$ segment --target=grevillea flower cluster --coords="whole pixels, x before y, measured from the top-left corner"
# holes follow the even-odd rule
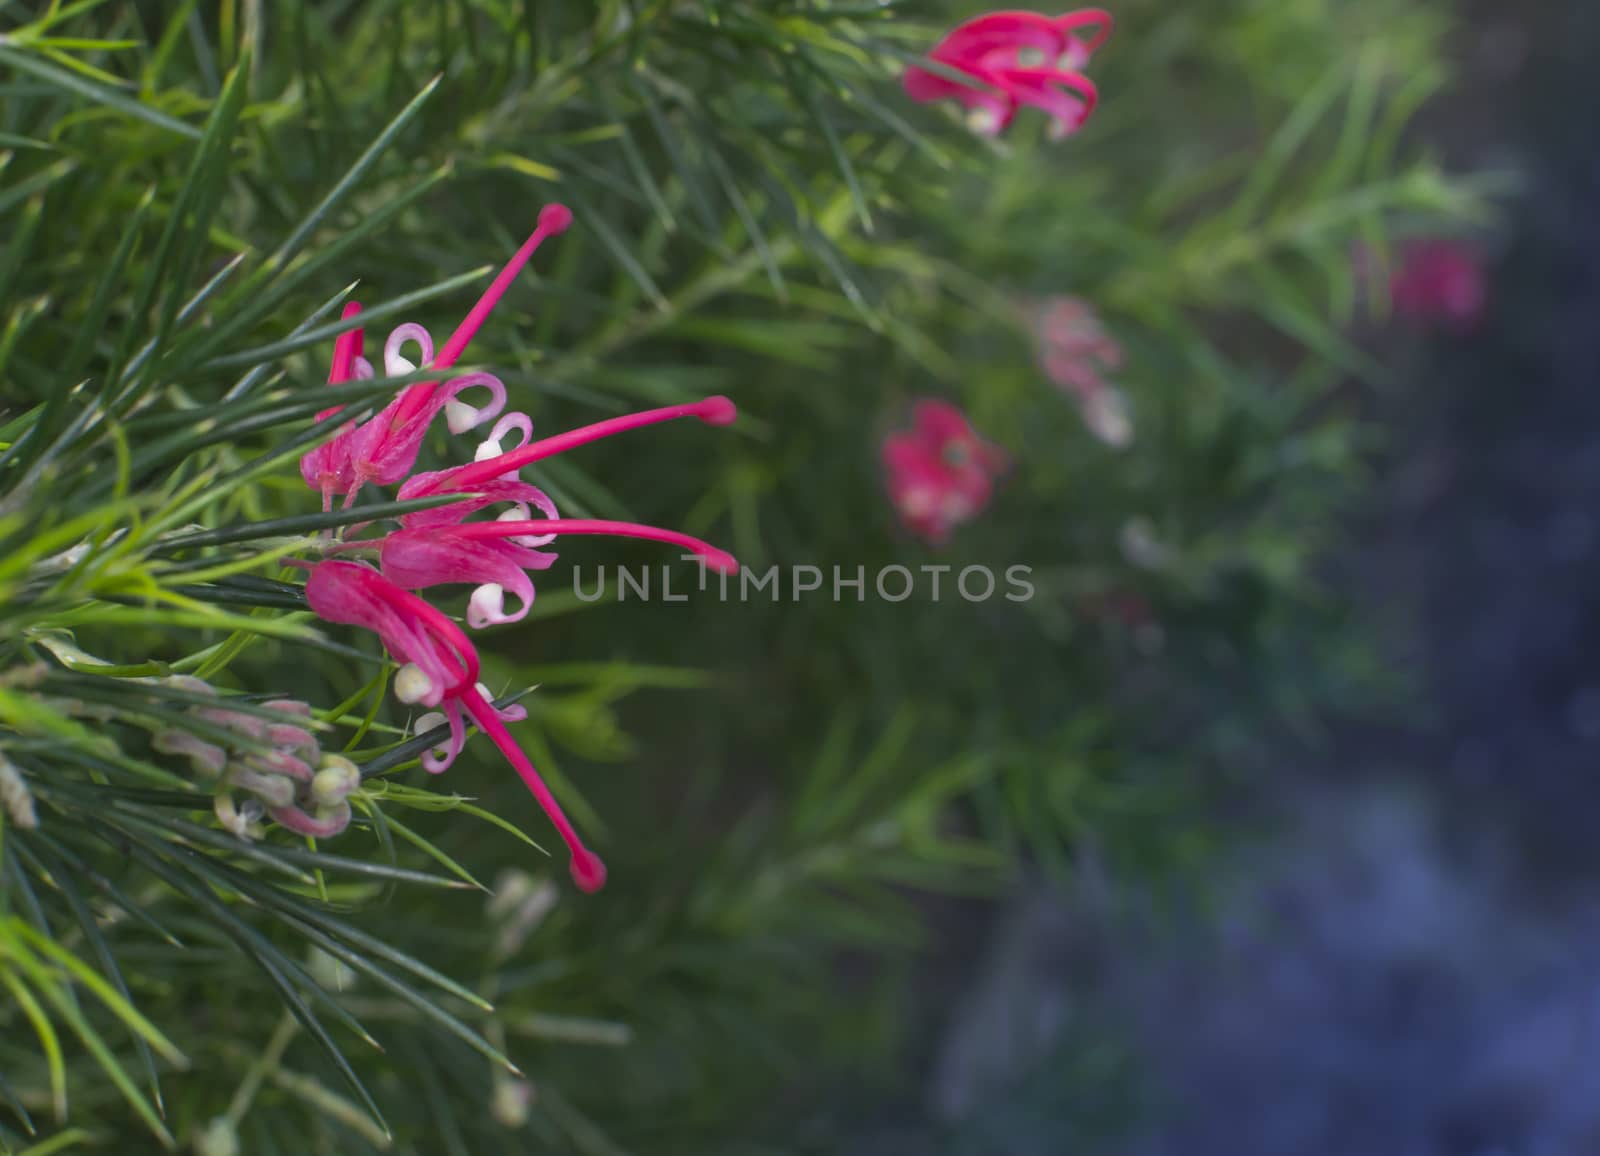
[[[1090,116],[1098,100],[1097,88],[1081,71],[1112,32],[1112,17],[1102,9],[1084,9],[1053,17],[1029,11],[1000,11],[983,14],[956,27],[927,53],[927,58],[970,79],[967,84],[920,66],[907,66],[902,79],[908,97],[922,103],[953,98],[966,108],[969,125],[982,136],[996,136],[1006,130],[1023,106],[1036,107],[1050,116],[1050,135],[1058,140],[1077,131]]]
[[[545,548],[564,535],[607,535],[652,540],[682,547],[718,573],[738,569],[733,556],[693,537],[653,527],[603,520],[563,519],[549,495],[520,476],[525,466],[604,437],[676,418],[693,417],[711,425],[727,425],[737,417],[734,405],[722,396],[623,416],[537,441],[526,413],[507,412],[504,383],[489,373],[447,374],[542,241],[568,228],[572,214],[562,205],[549,205],[540,214],[537,227],[437,352],[426,328],[408,322],[390,332],[382,350],[386,377],[436,371],[439,379],[407,385],[376,415],[359,422],[347,420],[333,439],[302,457],[301,474],[329,510],[337,497],[350,509],[366,486],[397,486],[399,499],[458,496],[449,504],[400,516],[380,535],[339,538],[327,544],[327,557],[311,566],[304,590],[311,609],[327,622],[355,625],[376,634],[400,667],[393,684],[399,700],[429,709],[416,723],[418,734],[447,726],[449,736],[422,757],[423,767],[436,774],[448,768],[464,747],[468,719],[484,732],[524,781],[568,845],[572,877],[583,890],[597,890],[605,880],[605,866],[582,842],[558,803],[505,726],[527,717],[521,707],[497,708],[481,680],[478,654],[462,627],[416,592],[440,586],[471,586],[464,617],[471,629],[519,621],[527,615],[536,593],[530,573],[549,568],[557,556]],[[416,462],[428,430],[442,413],[452,435],[489,427],[468,464],[416,473]],[[357,327],[340,336],[335,346],[329,384],[371,377],[375,370],[363,356],[364,331]],[[318,421],[342,420],[339,406],[319,413]],[[476,407],[462,399],[469,390],[487,394]],[[359,317],[360,304],[350,303],[344,317]]]
[[[1100,440],[1119,449],[1130,443],[1134,433],[1130,406],[1124,392],[1105,377],[1121,367],[1124,353],[1119,343],[1107,333],[1093,305],[1079,297],[1058,297],[1027,308],[1037,348],[1039,365],[1048,378],[1076,402],[1087,428]]]
[[[219,698],[216,706],[192,706],[187,713],[205,726],[210,739],[180,728],[161,729],[152,736],[152,746],[160,752],[187,757],[197,773],[219,785],[214,808],[223,826],[243,838],[249,837],[263,814],[294,832],[311,837],[331,837],[345,830],[352,816],[347,797],[360,785],[359,771],[351,761],[339,755],[323,752],[311,726],[311,708],[304,702],[284,699],[260,703],[259,708],[279,717],[268,717],[231,706]],[[161,681],[191,694],[217,697],[215,689],[201,679],[174,675]],[[242,804],[235,799],[234,790],[245,792]]]
[[[986,507],[992,495],[995,478],[1010,465],[1005,451],[978,436],[961,410],[945,401],[923,399],[914,404],[911,429],[887,434],[882,444],[881,453],[890,500],[906,528],[932,545],[944,544],[955,527],[972,519]]]

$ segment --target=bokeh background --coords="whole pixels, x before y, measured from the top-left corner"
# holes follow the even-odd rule
[[[896,77],[973,5],[509,0],[11,4],[0,21],[0,751],[39,821],[0,825],[0,1152],[417,1153],[1475,1156],[1600,1153],[1600,936],[1591,769],[1600,716],[1586,579],[1600,561],[1592,391],[1600,365],[1596,131],[1600,11],[1581,0],[1502,5],[1405,0],[1126,0],[1112,41],[1088,66],[1103,102],[1081,132],[1053,143],[1029,113],[996,143],[976,138],[954,108],[911,104]],[[564,544],[528,621],[481,637],[490,685],[529,695],[517,736],[612,868],[603,893],[574,893],[561,866],[464,807],[465,798],[550,847],[549,826],[480,738],[445,779],[426,777],[375,643],[349,630],[310,640],[261,626],[305,620],[297,575],[274,564],[316,502],[292,464],[248,472],[306,431],[333,342],[283,340],[346,287],[445,333],[547,200],[561,199],[578,223],[544,249],[472,348],[545,432],[722,391],[742,409],[734,431],[667,427],[542,463],[534,476],[569,516],[634,517],[706,535],[754,567],[1032,566],[1033,600],[579,600],[571,572],[664,559],[607,543]],[[138,679],[196,673],[227,694],[303,697],[368,774],[352,828],[312,849],[277,829],[242,851],[212,820],[210,784],[151,741],[185,709]],[[939,546],[906,531],[885,492],[879,445],[925,396],[953,401],[1012,462],[989,504]],[[1084,302],[1120,347],[1121,432],[1041,363],[1039,306]],[[1470,318],[1427,316],[1385,290],[1412,243],[1443,240],[1465,255],[1486,289]],[[129,1016],[133,1006],[190,1059],[179,1071]],[[431,886],[404,871],[483,881],[498,897]],[[249,531],[176,549],[161,536],[245,525]],[[67,668],[64,638],[115,672]],[[424,449],[430,465],[463,459],[442,433]]]

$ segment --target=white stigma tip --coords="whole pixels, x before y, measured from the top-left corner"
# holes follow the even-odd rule
[[[498,583],[486,583],[476,588],[469,599],[467,617],[469,625],[477,629],[499,622],[504,621],[504,588]]]

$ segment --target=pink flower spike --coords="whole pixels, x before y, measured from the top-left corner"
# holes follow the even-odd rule
[[[428,483],[411,490],[405,497],[420,497],[436,493],[477,491],[482,483],[502,477],[534,462],[622,432],[683,417],[695,417],[712,426],[727,426],[737,418],[737,410],[732,401],[722,396],[712,396],[695,403],[664,407],[606,420],[527,444],[498,456],[429,475]]]
[[[579,889],[588,893],[598,891],[606,881],[606,869],[600,858],[586,848],[557,801],[525,754],[513,740],[492,704],[476,693],[461,695],[461,701],[480,729],[486,734],[516,770],[552,822],[570,852],[570,872]]]

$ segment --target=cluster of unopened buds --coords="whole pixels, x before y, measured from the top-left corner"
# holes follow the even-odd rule
[[[1123,347],[1109,335],[1092,305],[1079,297],[1058,297],[1026,307],[1038,352],[1038,361],[1047,378],[1075,401],[1087,427],[1096,438],[1117,449],[1130,444],[1134,433],[1131,410],[1125,393],[1105,376],[1122,367]]]
[[[392,685],[399,700],[428,709],[415,725],[418,734],[448,726],[448,736],[421,757],[424,768],[436,774],[448,768],[464,747],[467,717],[485,733],[524,780],[568,846],[573,879],[583,890],[597,890],[605,880],[604,864],[582,842],[556,800],[504,725],[527,717],[521,707],[497,708],[479,677],[479,656],[462,627],[415,592],[443,585],[471,585],[464,616],[471,629],[519,621],[527,615],[536,592],[529,572],[547,569],[557,558],[545,548],[561,535],[606,535],[647,539],[681,547],[720,574],[738,569],[732,555],[686,534],[623,522],[562,518],[550,496],[521,477],[521,470],[538,461],[613,434],[688,416],[719,427],[736,419],[734,404],[723,396],[622,416],[537,441],[528,414],[507,411],[504,383],[488,373],[447,374],[542,241],[567,229],[572,215],[563,205],[548,205],[539,214],[537,228],[437,352],[427,330],[415,323],[392,330],[383,347],[385,376],[396,377],[435,370],[441,378],[403,386],[389,404],[364,422],[346,420],[335,437],[302,457],[302,476],[329,511],[338,497],[349,510],[364,486],[398,486],[398,499],[459,496],[458,501],[397,517],[387,532],[372,537],[366,523],[324,543],[324,559],[308,566],[305,594],[311,609],[325,621],[358,626],[375,633],[400,667]],[[441,413],[452,435],[489,428],[469,463],[434,471],[414,472],[422,442]],[[363,355],[363,330],[355,327],[337,339],[329,385],[375,376]],[[468,390],[483,390],[488,400],[475,408],[460,396]],[[318,421],[341,420],[339,406],[319,413]],[[360,315],[353,301],[343,312],[347,320]]]
[[[992,498],[995,478],[1009,467],[1009,459],[1003,450],[979,436],[960,409],[945,401],[922,399],[913,406],[912,428],[887,434],[882,444],[881,453],[890,500],[906,529],[931,544],[942,545],[956,526],[975,518]]]
[[[905,91],[916,102],[956,99],[967,111],[968,124],[980,135],[995,136],[1006,130],[1023,106],[1036,107],[1050,116],[1049,134],[1058,140],[1077,131],[1092,113],[1099,98],[1095,86],[1081,71],[1113,31],[1110,13],[1092,7],[1053,17],[1029,11],[996,11],[979,16],[956,27],[926,54],[928,59],[967,78],[967,84],[920,66],[908,66],[902,77]]]
[[[254,704],[255,710],[243,710],[219,698],[215,706],[191,706],[189,715],[206,726],[210,739],[181,728],[162,729],[152,736],[152,746],[160,752],[186,757],[199,775],[218,785],[214,808],[223,826],[243,839],[259,833],[258,821],[265,816],[297,834],[318,838],[338,835],[349,825],[351,814],[348,796],[361,786],[359,770],[347,757],[322,751],[311,725],[311,709],[306,703],[283,699]],[[203,680],[188,676],[171,676],[161,681],[190,694],[218,697],[215,690]],[[235,799],[236,789],[246,796],[242,802]]]

